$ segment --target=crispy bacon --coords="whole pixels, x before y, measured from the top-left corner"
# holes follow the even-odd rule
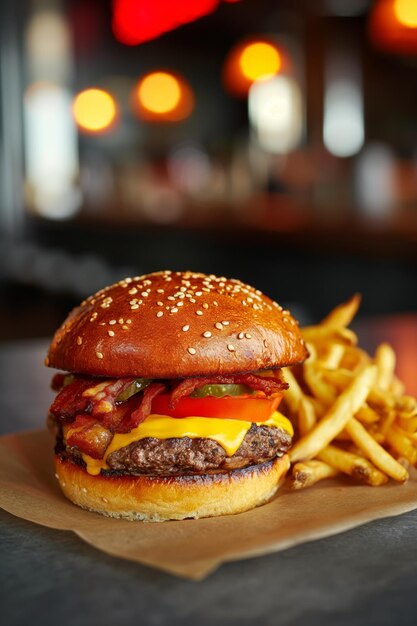
[[[91,379],[83,379],[79,378],[74,380],[72,383],[62,388],[56,397],[50,408],[50,413],[59,420],[65,422],[71,421],[79,414],[90,413],[92,408],[92,399],[82,395],[86,390],[92,386]]]
[[[103,457],[108,446],[113,438],[113,434],[93,417],[85,415],[78,415],[71,426],[71,429],[66,439],[66,443],[70,446],[75,446],[83,453],[87,454],[93,458],[98,459]]]
[[[136,379],[132,378],[126,378],[113,380],[84,378],[80,378],[76,377],[73,382],[63,387],[56,397],[49,410],[58,420],[66,422],[73,420],[77,415],[84,414],[90,414],[98,418],[105,414],[111,413],[115,410],[117,396],[129,386]],[[87,391],[97,389],[93,395]]]
[[[139,407],[130,414],[130,418],[122,426],[127,429],[124,433],[129,431],[137,426],[146,419],[151,412],[152,402],[154,398],[166,389],[165,385],[161,383],[151,383],[144,391],[142,400]]]
[[[279,372],[277,374],[266,377],[251,373],[243,374],[222,375],[206,377],[190,378],[185,379],[176,386],[171,393],[170,402],[171,408],[175,408],[180,399],[191,394],[195,390],[209,384],[244,384],[252,389],[264,392],[268,396],[273,393],[282,391],[288,388],[288,384],[281,380]]]

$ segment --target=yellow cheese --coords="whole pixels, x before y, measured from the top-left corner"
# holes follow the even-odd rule
[[[102,469],[109,469],[106,460],[111,453],[132,443],[148,437],[163,439],[187,437],[192,438],[206,438],[214,440],[224,448],[228,456],[232,456],[240,446],[252,423],[248,421],[218,418],[191,417],[183,418],[174,418],[167,416],[154,414],[149,416],[138,426],[129,432],[115,434],[107,449],[103,459],[99,460],[94,459],[88,455],[82,453],[82,457],[86,464],[88,473],[95,475],[99,474]],[[266,421],[258,423],[259,425],[280,427],[292,436],[294,431],[288,419],[278,412],[274,412],[272,416]]]

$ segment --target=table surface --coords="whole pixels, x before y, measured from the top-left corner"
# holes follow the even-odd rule
[[[233,626],[258,622],[263,625],[314,626],[363,624],[367,626],[391,624],[414,626],[417,622],[417,510],[404,515],[376,521],[342,534],[298,546],[279,553],[224,565],[202,582],[189,582],[140,565],[111,557],[92,548],[71,533],[44,528],[0,511],[0,595],[2,623],[9,625],[27,624],[32,618],[44,625],[130,624],[157,625],[167,623],[184,626],[211,624]],[[49,387],[51,372],[42,366],[47,341],[27,341],[0,345],[0,429],[1,433],[42,427],[45,413],[52,397]],[[383,338],[391,342],[398,352],[400,373],[406,378],[409,392],[417,392],[417,314],[362,322],[358,327],[361,343],[371,349]]]

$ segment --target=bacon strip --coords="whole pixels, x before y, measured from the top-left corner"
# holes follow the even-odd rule
[[[152,402],[155,397],[167,389],[163,383],[151,383],[144,391],[142,401],[139,407],[131,413],[127,425],[127,432],[139,425],[142,422],[149,416],[151,412]]]
[[[282,391],[288,388],[288,384],[282,381],[279,372],[273,376],[265,377],[249,373],[245,374],[227,375],[223,375],[207,377],[189,378],[183,380],[171,391],[170,404],[171,408],[175,408],[181,398],[188,396],[197,389],[209,384],[243,384],[255,390],[262,391],[268,396],[273,393]]]

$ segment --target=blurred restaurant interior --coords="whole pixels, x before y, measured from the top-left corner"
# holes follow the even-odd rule
[[[363,293],[362,316],[417,312],[417,2],[413,0],[132,0],[17,0],[1,2],[0,42],[0,340],[49,336],[79,299],[120,278],[161,269],[188,269],[241,278],[282,302],[304,323],[316,320],[354,292]]]

